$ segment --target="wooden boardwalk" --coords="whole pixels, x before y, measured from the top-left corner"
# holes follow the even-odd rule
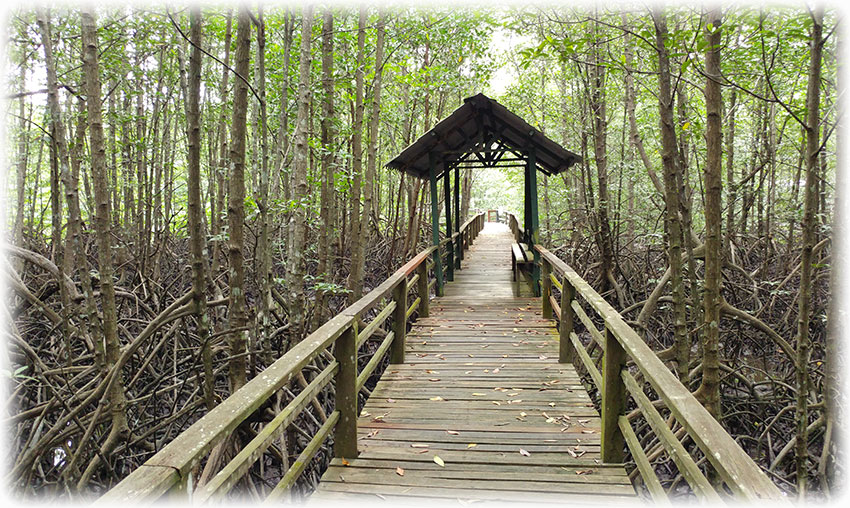
[[[558,335],[554,321],[542,318],[539,301],[526,294],[517,298],[511,279],[510,246],[514,239],[506,225],[488,222],[463,261],[463,269],[455,272],[455,280],[445,286],[445,296],[432,300],[430,317],[417,320],[407,336],[406,364],[389,366],[365,406],[358,421],[358,458],[348,461],[334,458],[310,501],[391,499],[397,502],[432,497],[466,501],[617,503],[634,499],[635,493],[622,465],[600,464],[600,418],[572,365],[558,363]]]

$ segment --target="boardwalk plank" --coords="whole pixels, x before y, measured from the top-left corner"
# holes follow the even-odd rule
[[[313,501],[367,500],[408,501],[414,496],[471,500],[606,504],[634,500],[634,491],[622,465],[600,464],[600,418],[572,365],[558,363],[558,334],[553,320],[543,319],[539,301],[525,292],[517,298],[510,270],[511,233],[505,226],[489,222],[465,257],[462,270],[456,271],[455,281],[446,285],[445,296],[430,302],[430,317],[418,320],[407,335],[406,364],[389,366],[373,391],[358,420],[358,458],[343,463],[336,458],[323,476]],[[436,463],[433,456],[442,458],[443,467]]]

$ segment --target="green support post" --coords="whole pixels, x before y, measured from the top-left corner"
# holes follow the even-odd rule
[[[460,233],[460,227],[462,218],[460,215],[460,187],[459,180],[460,168],[455,164],[454,177],[454,208],[455,212],[454,217],[454,226],[455,232]],[[456,251],[455,260],[455,269],[461,269],[461,262],[463,258],[463,239],[461,235],[459,235],[455,247]]]
[[[529,216],[527,220],[526,232],[528,245],[534,256],[534,263],[532,269],[532,285],[535,296],[540,296],[541,292],[540,283],[540,264],[541,260],[539,252],[533,247],[539,243],[539,224],[538,207],[536,157],[535,149],[531,148],[528,153],[526,178],[527,182]]]
[[[431,203],[432,235],[432,245],[438,246],[440,242],[439,237],[439,214],[438,191],[436,173],[436,159],[434,153],[429,153],[429,171],[430,181]],[[434,268],[433,266],[436,281],[435,290],[436,296],[441,297],[444,293],[444,286],[442,266],[442,261],[439,247],[434,250],[433,254]]]
[[[448,167],[444,167],[444,189],[446,232],[447,243],[446,246],[447,251],[446,272],[446,280],[450,282],[454,280],[454,269],[455,265],[454,260],[454,242],[451,238],[453,234],[452,220],[451,191],[450,179],[451,171]]]

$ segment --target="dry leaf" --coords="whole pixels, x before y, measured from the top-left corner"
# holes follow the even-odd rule
[[[485,396],[485,394],[483,393],[473,392],[472,395],[475,396]]]
[[[404,476],[405,472],[403,468],[399,467],[396,468],[396,473],[400,476]]]
[[[519,452],[520,454],[527,457],[530,457],[531,454],[527,451],[521,448],[520,447]]]
[[[473,448],[477,446],[477,444],[475,443],[470,443],[467,445],[467,449]]]
[[[433,459],[434,462],[438,465],[442,467],[445,467],[445,463],[444,462],[440,457],[435,455]]]
[[[444,399],[442,397],[438,396],[434,397],[432,397],[428,400],[435,401],[443,401]]]
[[[350,464],[350,462],[344,458],[342,460],[342,465],[345,466],[349,466]]]
[[[450,430],[446,430],[446,433],[452,435],[459,435],[460,433],[458,431]]]

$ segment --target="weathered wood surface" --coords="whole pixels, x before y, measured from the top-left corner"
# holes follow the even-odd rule
[[[600,463],[601,420],[572,365],[559,363],[559,335],[552,320],[543,318],[538,299],[531,298],[526,287],[518,298],[511,280],[511,246],[514,238],[505,224],[488,223],[465,257],[462,269],[455,272],[455,281],[445,286],[445,296],[431,301],[429,317],[420,318],[407,334],[405,363],[389,366],[358,418],[358,457],[344,461],[335,458],[310,501],[356,499],[401,501],[419,496],[466,500],[603,503],[621,502],[635,496],[623,466]]]

